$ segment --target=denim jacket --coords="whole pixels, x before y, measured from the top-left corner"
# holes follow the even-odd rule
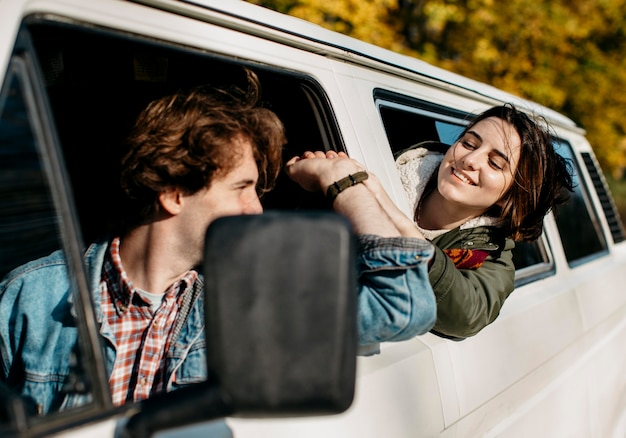
[[[64,385],[71,368],[71,357],[76,348],[78,335],[70,283],[64,256],[60,250],[48,256],[28,263],[11,272],[0,284],[0,378],[29,404],[35,412],[41,414],[84,404],[89,400],[89,395],[64,391]],[[167,391],[196,382],[205,381],[207,376],[204,325],[203,282],[200,278],[194,286],[193,293],[186,297],[179,313],[170,348],[166,355],[166,367]],[[85,263],[91,279],[96,317],[99,324],[107,372],[111,374],[116,354],[115,341],[109,325],[103,317],[98,296],[101,270],[108,243],[91,245],[85,255]]]
[[[359,277],[358,310],[359,344],[363,346],[388,341],[403,341],[428,332],[436,321],[436,306],[434,294],[428,278],[428,263],[434,252],[433,244],[425,240],[401,237],[395,238],[386,238],[370,235],[360,235],[359,240],[359,249],[357,260]]]
[[[71,357],[76,348],[78,335],[70,283],[63,252],[57,251],[48,256],[28,263],[14,270],[0,284],[0,378],[40,414],[80,405],[89,401],[89,395],[67,391],[64,387],[71,369]],[[358,324],[360,345],[370,345],[385,341],[401,341],[429,331],[435,321],[435,299],[428,280],[427,264],[433,253],[433,246],[426,241],[404,238],[383,238],[375,236],[360,236],[360,250],[357,258],[359,277],[358,303],[359,317]],[[194,286],[194,293],[188,294],[178,316],[170,349],[166,354],[167,392],[185,385],[206,380],[207,375],[204,327],[203,280],[200,276]],[[103,342],[107,373],[111,374],[116,354],[115,342],[111,330],[103,316],[98,296],[101,269],[108,244],[92,244],[85,254],[85,263],[91,279],[95,311]]]

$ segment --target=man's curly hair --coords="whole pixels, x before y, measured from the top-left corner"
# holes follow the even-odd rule
[[[128,150],[121,161],[121,187],[127,199],[125,226],[133,227],[151,220],[158,211],[158,194],[174,186],[189,195],[209,186],[215,177],[227,173],[239,165],[243,151],[233,146],[233,139],[242,136],[251,142],[259,173],[258,191],[260,195],[272,188],[281,168],[282,147],[286,142],[283,124],[273,112],[258,105],[260,86],[257,76],[246,68],[247,88],[232,87],[225,89],[206,86],[197,87],[188,92],[179,92],[153,101],[140,113],[127,140]]]

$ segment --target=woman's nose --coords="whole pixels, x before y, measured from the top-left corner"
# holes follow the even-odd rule
[[[473,150],[464,155],[461,161],[464,167],[468,169],[475,170],[479,167],[481,153],[477,150]]]

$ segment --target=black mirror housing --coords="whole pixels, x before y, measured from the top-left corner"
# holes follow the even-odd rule
[[[356,365],[357,333],[355,239],[348,222],[334,212],[271,212],[261,215],[228,217],[215,220],[207,231],[205,248],[204,271],[206,287],[205,308],[209,378],[216,380],[223,398],[238,416],[284,416],[341,413],[349,407],[353,400]]]

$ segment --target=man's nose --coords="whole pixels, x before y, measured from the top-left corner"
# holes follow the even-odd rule
[[[252,215],[253,214],[259,214],[263,212],[263,208],[259,198],[257,194],[255,193],[244,206],[243,213],[246,214]]]

